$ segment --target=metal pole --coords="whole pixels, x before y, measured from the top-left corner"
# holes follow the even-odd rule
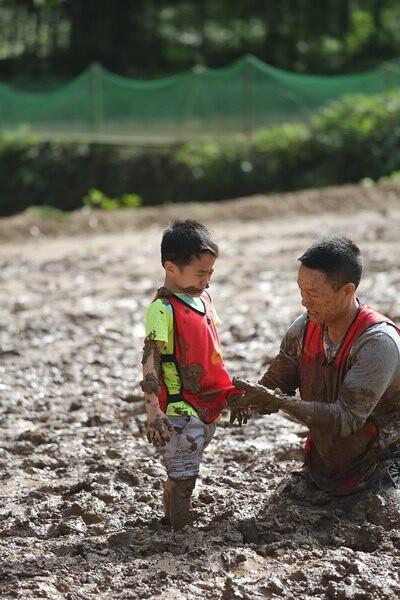
[[[102,79],[101,74],[101,65],[97,62],[91,64],[91,89],[92,97],[93,119],[93,128],[95,133],[100,134],[103,132],[104,116]]]
[[[243,133],[249,142],[251,141],[253,126],[253,66],[249,59],[248,55],[245,56],[244,77],[244,85],[243,108]]]

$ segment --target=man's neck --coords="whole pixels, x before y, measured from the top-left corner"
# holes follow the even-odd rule
[[[359,308],[359,304],[356,298],[354,298],[353,302],[346,311],[342,314],[334,321],[326,324],[326,328],[328,336],[330,341],[334,344],[338,343],[343,338],[358,312]]]

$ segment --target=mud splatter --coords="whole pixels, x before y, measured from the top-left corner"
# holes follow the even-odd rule
[[[181,335],[178,338],[181,355],[181,360],[179,365],[181,381],[183,389],[188,391],[193,394],[199,394],[201,387],[201,380],[204,376],[205,372],[203,368],[200,364],[194,363],[187,365],[185,361],[186,354],[189,349],[188,344]]]
[[[194,437],[190,435],[186,435],[186,437],[187,441],[191,444],[190,448],[193,452],[197,450],[198,446],[196,442]]]
[[[195,296],[199,294],[203,290],[200,290],[194,287],[190,287],[190,286],[186,288],[182,288],[182,291],[187,294],[193,296]]]
[[[159,380],[157,376],[153,373],[147,373],[142,381],[140,381],[140,386],[143,392],[149,394],[155,393],[159,397],[161,390]]]
[[[159,414],[153,421],[149,422],[147,431],[147,435],[148,441],[156,446],[163,446],[171,440],[173,428],[171,423],[168,418],[164,414]]]
[[[158,289],[155,295],[156,298],[162,300],[168,300],[166,299],[171,298],[175,295],[173,293],[164,286],[163,286],[159,288]]]
[[[143,348],[143,352],[141,364],[145,364],[151,355],[153,355],[153,360],[154,366],[158,374],[160,371],[160,365],[161,361],[160,352],[157,343],[154,338],[155,338],[155,332],[153,331],[146,337]]]
[[[199,394],[201,387],[200,383],[205,374],[205,372],[201,365],[194,363],[190,365],[184,365],[180,364],[180,372],[182,385],[183,389],[188,391],[193,394]]]

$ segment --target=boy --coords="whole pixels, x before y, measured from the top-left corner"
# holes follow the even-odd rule
[[[164,487],[163,500],[166,523],[178,530],[193,522],[190,499],[196,481],[203,452],[214,435],[217,421],[228,397],[240,393],[232,383],[222,359],[217,328],[219,321],[207,291],[219,250],[206,227],[193,220],[175,221],[164,233],[161,244],[161,260],[165,273],[164,286],[158,290],[146,313],[146,335],[143,358],[143,380],[141,384],[145,397],[147,416],[147,433],[148,441],[161,449],[168,477]]]

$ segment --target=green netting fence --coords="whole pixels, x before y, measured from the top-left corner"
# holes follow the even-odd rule
[[[97,141],[151,143],[170,143],[210,136],[221,139],[226,137],[249,138],[256,129],[284,121],[305,120],[322,105],[341,96],[354,93],[375,94],[400,86],[400,66],[389,64],[361,74],[337,76],[318,76],[295,74],[272,67],[252,56],[245,56],[230,66],[220,69],[196,68],[178,75],[151,81],[127,79],[110,72],[99,65],[93,65],[75,79],[54,91],[45,93],[21,91],[0,83],[0,131],[13,130],[26,126],[33,132],[45,138],[60,136],[71,139],[80,139],[84,136]]]

